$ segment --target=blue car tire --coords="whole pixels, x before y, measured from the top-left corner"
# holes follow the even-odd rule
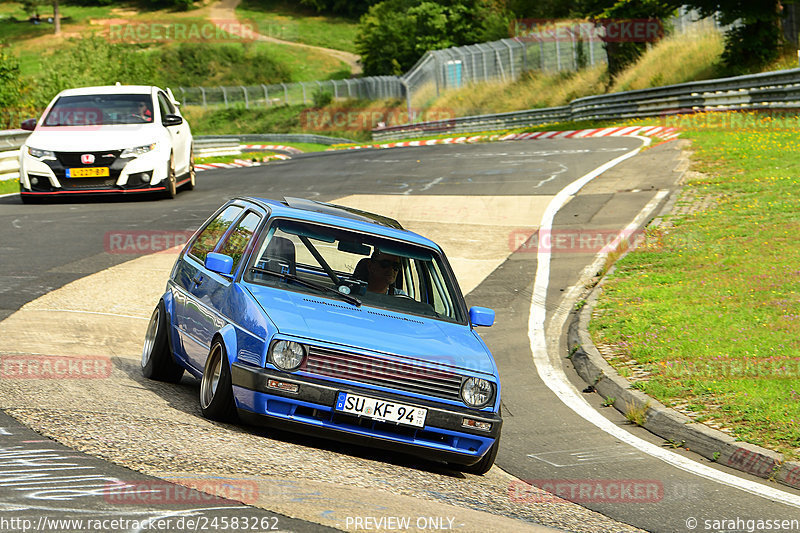
[[[233,395],[230,369],[224,345],[220,339],[214,339],[206,362],[201,380],[200,397],[200,406],[204,417],[219,421],[235,421],[237,417],[235,403]]]
[[[162,299],[154,310],[148,326],[141,360],[142,372],[145,378],[173,383],[179,382],[185,370],[175,362],[170,348],[168,336],[168,316]]]
[[[498,436],[494,443],[491,447],[481,459],[480,461],[472,465],[453,465],[459,470],[466,473],[482,476],[490,470],[495,461],[498,452],[500,437]]]

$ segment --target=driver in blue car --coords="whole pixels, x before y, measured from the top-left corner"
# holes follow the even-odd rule
[[[393,295],[407,295],[404,291],[395,287],[396,278],[402,266],[401,259],[394,255],[384,253],[376,248],[371,257],[367,265],[368,279],[367,291],[375,293]]]

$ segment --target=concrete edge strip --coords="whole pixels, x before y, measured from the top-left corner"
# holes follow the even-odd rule
[[[557,338],[570,312],[562,306],[557,311],[557,315],[551,319],[548,333],[552,333],[549,337],[545,333],[545,304],[549,282],[550,262],[550,251],[539,251],[537,255],[537,268],[531,300],[528,334],[535,367],[543,382],[563,403],[577,414],[603,431],[638,450],[684,471],[752,494],[798,508],[800,504],[799,496],[718,470],[655,445],[636,436],[607,419],[586,401],[570,382],[561,366],[558,350],[548,350],[548,338]],[[555,215],[564,204],[588,182],[607,170],[638,153],[642,148],[650,143],[650,138],[636,136],[644,142],[642,146],[606,163],[562,189],[551,201],[542,217],[540,231],[550,231]],[[644,224],[646,216],[658,206],[651,201],[652,206],[646,206],[628,227]],[[605,259],[605,254],[599,253],[592,264],[584,270],[584,274],[596,270]],[[736,443],[745,448],[745,454],[753,449],[752,445]],[[572,295],[580,289],[577,284],[569,291]],[[742,458],[758,457],[750,453]],[[555,353],[552,361],[549,353]]]
[[[522,140],[581,138],[635,136],[651,136],[665,140],[670,140],[677,137],[681,132],[676,128],[667,128],[659,126],[633,126],[629,127],[620,127],[593,129],[548,131],[543,132],[498,134],[488,135],[479,135],[468,137],[453,137],[423,141],[407,141],[373,144],[367,144],[348,147],[344,150],[353,150],[371,148],[375,149],[409,147],[428,146],[440,144],[486,142]],[[337,149],[328,149],[332,152]]]

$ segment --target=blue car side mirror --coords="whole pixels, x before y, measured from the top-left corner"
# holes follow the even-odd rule
[[[212,271],[221,275],[229,276],[233,269],[233,258],[227,255],[212,252],[207,254],[204,265],[207,269]]]
[[[495,313],[494,310],[488,308],[472,306],[469,311],[470,322],[475,326],[484,326],[488,327],[493,325],[495,317]]]

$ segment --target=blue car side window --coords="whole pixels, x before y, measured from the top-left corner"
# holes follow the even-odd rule
[[[219,242],[244,208],[237,206],[229,206],[209,223],[197,237],[191,247],[188,253],[203,264],[208,253],[213,251]]]
[[[251,240],[254,233],[261,220],[260,216],[253,212],[248,212],[228,235],[218,251],[219,253],[230,256],[233,260],[233,266],[231,272],[235,272],[241,259],[244,254],[248,244]]]

